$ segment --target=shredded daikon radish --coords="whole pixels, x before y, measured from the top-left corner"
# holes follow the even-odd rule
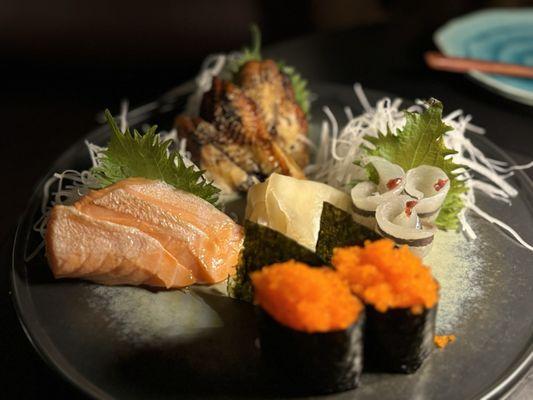
[[[405,125],[405,116],[400,108],[402,99],[381,98],[373,107],[369,102],[360,84],[354,84],[354,92],[364,112],[354,117],[351,108],[345,107],[343,112],[348,120],[339,132],[339,123],[329,108],[323,107],[326,118],[322,124],[319,147],[313,163],[307,167],[305,171],[308,177],[331,185],[347,192],[352,188],[354,181],[367,179],[365,171],[352,163],[363,156],[363,144],[368,145],[364,140],[365,136],[377,136],[379,132],[386,134],[393,134]],[[512,198],[518,196],[518,191],[506,181],[515,171],[533,167],[533,161],[523,165],[511,166],[507,163],[486,157],[465,135],[467,131],[474,134],[484,134],[486,130],[471,123],[472,117],[461,110],[456,110],[442,118],[452,129],[444,136],[444,142],[447,147],[457,151],[456,155],[451,156],[455,163],[466,166],[457,170],[458,178],[466,182],[468,190],[463,196],[464,208],[458,216],[463,231],[468,238],[475,239],[476,235],[466,219],[466,210],[472,210],[482,218],[499,226],[515,238],[520,244],[529,249],[533,249],[518,233],[506,224],[483,211],[476,204],[474,191],[479,190],[494,199],[510,204]],[[419,100],[406,110],[421,112],[426,105],[423,101]],[[467,172],[467,167],[482,179],[475,179]]]
[[[510,234],[523,246],[529,250],[533,252],[533,246],[529,244],[511,227],[500,220],[490,215],[484,211],[480,209],[477,205],[473,204],[467,204],[466,207],[476,213],[481,217],[489,222],[499,226],[501,228]]]
[[[515,165],[506,167],[496,164],[493,163],[494,169],[498,170],[502,172],[528,169],[533,167],[533,161],[529,162],[529,163],[521,165]],[[503,164],[506,165],[506,163]]]
[[[33,230],[37,232],[44,238],[48,221],[52,207],[57,204],[66,205],[70,205],[89,192],[93,188],[97,187],[97,182],[93,175],[88,171],[66,170],[60,173],[55,173],[43,184],[43,197],[41,205],[41,217],[33,224]],[[25,256],[25,261],[29,261],[37,255],[44,246],[44,240],[30,254]],[[93,161],[98,157],[93,158],[94,150],[97,146],[93,145],[93,149],[89,148],[90,143],[86,142]]]
[[[176,128],[173,128],[172,130],[168,132],[162,131],[160,133],[160,137],[162,141],[165,141],[170,140],[174,143],[176,143],[178,142],[178,138],[177,133],[178,133]]]
[[[510,205],[511,201],[507,193],[491,184],[476,179],[472,179],[469,181],[471,184],[473,189],[478,189],[486,194],[490,197],[494,199],[502,201]]]
[[[128,100],[124,100],[121,102],[120,113],[120,119],[119,117],[120,123],[120,130],[123,132],[127,129],[128,125],[127,119],[128,113],[129,104]]]

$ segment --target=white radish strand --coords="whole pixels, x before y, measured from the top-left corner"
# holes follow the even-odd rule
[[[478,189],[486,194],[490,197],[497,200],[504,202],[510,205],[511,203],[510,196],[504,191],[492,185],[480,180],[475,179],[471,179],[470,182],[473,189]]]
[[[46,228],[52,207],[57,204],[70,205],[89,192],[92,188],[96,187],[96,180],[90,171],[85,171],[67,170],[60,173],[55,173],[50,178],[46,180],[43,186],[43,199],[41,205],[41,216],[34,224],[32,228],[34,231],[39,233],[43,239],[46,232]],[[44,240],[29,255],[25,255],[25,261],[29,261],[37,255],[44,246]],[[57,186],[54,192],[54,186]]]
[[[523,170],[528,169],[533,167],[533,161],[529,162],[529,163],[521,165],[516,165],[505,167],[499,166],[495,166],[495,169],[499,169],[501,172],[505,172],[519,170]]]
[[[480,209],[477,205],[473,204],[469,204],[467,207],[489,222],[499,226],[501,228],[510,234],[523,246],[529,250],[533,252],[533,246],[529,244],[512,228],[508,225],[504,223],[500,220],[490,215],[484,211]]]
[[[469,168],[474,171],[487,178],[492,182],[498,186],[506,193],[511,197],[515,197],[518,195],[518,191],[505,181],[505,177],[497,174],[497,173],[482,165],[481,164],[470,159],[465,158],[460,155],[456,155],[454,158],[454,161]]]
[[[467,208],[466,207],[458,213],[458,218],[460,222],[462,231],[469,240],[473,240],[477,239],[477,236],[475,232],[466,219],[466,212]]]
[[[346,106],[344,108],[345,115],[347,120],[351,120],[354,119],[354,116],[352,111],[350,107]]]
[[[129,104],[128,100],[123,100],[121,103],[120,110],[120,114],[119,118],[120,124],[120,128],[121,132],[125,132],[128,127],[128,123],[127,120]]]
[[[374,109],[370,104],[363,89],[361,84],[359,83],[355,83],[353,88],[358,99],[361,105],[365,111],[366,113],[370,114],[375,111],[374,110]]]
[[[85,139],[85,144],[89,152],[89,153],[91,160],[92,166],[95,167],[100,164],[102,156],[106,150],[108,148],[100,146],[99,146],[86,140]]]

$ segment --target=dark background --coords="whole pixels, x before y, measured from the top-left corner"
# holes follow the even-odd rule
[[[299,68],[307,78],[350,84],[357,81],[368,87],[392,92],[407,98],[434,96],[442,100],[448,110],[460,108],[473,114],[477,123],[490,129],[487,136],[522,161],[533,158],[533,114],[530,108],[503,99],[477,86],[462,76],[430,71],[423,64],[422,53],[433,48],[431,36],[434,30],[451,18],[484,7],[533,5],[532,1],[483,1],[345,0],[281,1],[277,0],[189,1],[153,0],[146,2],[92,0],[86,1],[53,0],[34,2],[0,0],[0,168],[3,180],[0,201],[0,240],[7,240],[35,184],[47,170],[51,162],[71,144],[96,126],[96,114],[107,106],[117,112],[120,100],[127,97],[134,106],[150,101],[171,88],[194,76],[203,58],[210,53],[239,49],[249,41],[249,24],[255,21],[261,26],[266,52],[282,58]],[[0,368],[8,383],[8,398],[33,398],[43,393],[51,396],[72,398],[80,396],[44,365],[33,351],[16,322],[9,300],[7,280],[3,275],[0,302],[1,330]]]

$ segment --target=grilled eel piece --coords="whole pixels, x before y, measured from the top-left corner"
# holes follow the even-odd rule
[[[255,102],[243,93],[239,87],[230,82],[214,77],[211,89],[204,94],[200,109],[200,116],[212,124],[218,134],[214,140],[219,148],[233,161],[247,172],[258,176],[261,180],[274,172],[304,179],[303,171],[295,161],[277,142],[273,141]],[[249,165],[253,162],[255,166]]]
[[[231,159],[219,146],[215,139],[218,135],[215,129],[212,125],[198,117],[190,117],[181,115],[176,118],[175,123],[175,127],[178,131],[178,137],[187,139],[187,149],[191,154],[193,160],[199,163],[201,169],[206,170],[210,178],[214,180],[219,188],[228,193],[236,191],[247,191],[252,185],[258,181],[254,176],[248,173]],[[249,159],[249,168],[253,169],[257,168],[254,164],[253,160]]]
[[[308,151],[305,141],[308,130],[308,124],[305,114],[295,99],[294,90],[288,77],[282,73],[275,62],[269,59],[261,61],[250,61],[243,65],[237,75],[236,82],[245,94],[255,102],[270,134],[286,153],[290,155],[297,163],[302,168],[306,166],[309,160]]]

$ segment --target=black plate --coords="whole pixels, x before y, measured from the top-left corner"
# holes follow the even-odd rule
[[[34,347],[51,366],[86,393],[96,398],[159,399],[180,397],[189,399],[226,398],[281,398],[285,397],[264,382],[255,341],[257,335],[252,306],[222,296],[217,288],[195,287],[189,290],[167,292],[125,287],[109,288],[74,280],[54,281],[43,255],[25,263],[25,255],[37,245],[40,239],[32,230],[32,225],[39,215],[44,180],[37,187],[17,230],[12,258],[13,300],[23,326]],[[365,374],[360,389],[331,396],[335,399],[398,399],[421,398],[444,399],[497,398],[507,391],[531,365],[533,344],[533,271],[530,252],[519,246],[497,228],[470,215],[480,236],[476,242],[478,270],[476,281],[483,288],[478,296],[467,298],[461,306],[461,314],[452,327],[459,340],[444,351],[436,351],[415,375]],[[533,191],[531,181],[519,170],[509,182],[521,191],[511,207],[480,196],[479,204],[489,212],[508,222],[532,242],[533,208]],[[320,124],[322,105],[329,105],[340,116],[344,105],[350,105],[355,112],[360,111],[351,90],[345,86],[321,85],[313,89],[320,97],[314,105],[315,128]],[[80,141],[65,152],[52,167],[48,176],[55,170],[88,168],[89,159],[84,143]],[[475,139],[477,145],[490,157],[512,162],[507,155],[481,136]],[[170,126],[172,112],[162,112],[160,107],[149,116],[164,128]],[[109,133],[105,126],[86,136],[91,142],[104,143]],[[371,102],[383,97],[383,93],[367,91]],[[130,124],[139,126],[148,121],[140,118],[130,120]],[[447,274],[445,262],[438,273]]]

